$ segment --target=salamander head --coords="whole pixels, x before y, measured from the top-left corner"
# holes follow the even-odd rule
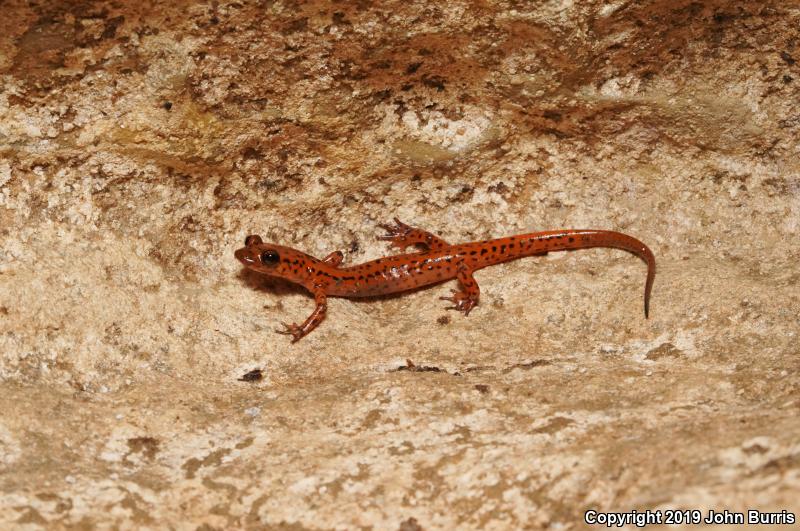
[[[314,267],[317,260],[312,257],[294,249],[270,243],[264,243],[259,235],[249,235],[245,240],[245,246],[235,251],[235,257],[248,268],[267,275],[284,278],[293,282],[302,283],[311,276],[308,270],[309,266]]]

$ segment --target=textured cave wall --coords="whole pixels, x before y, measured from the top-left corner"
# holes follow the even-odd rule
[[[581,528],[583,511],[669,508],[800,510],[800,386],[798,233],[800,229],[800,9],[795,2],[405,2],[22,2],[2,2],[0,44],[0,522],[3,528],[355,529]],[[272,330],[305,317],[314,303],[301,289],[242,271],[232,254],[249,232],[321,256],[340,248],[350,264],[386,254],[377,225],[395,216],[456,242],[552,228],[606,228],[630,233],[651,245],[659,264],[649,321],[640,314],[645,266],[623,251],[589,250],[518,261],[480,271],[481,305],[467,318],[442,309],[449,284],[396,297],[365,301],[331,300],[327,320],[297,345]],[[264,379],[246,383],[238,378],[258,367]]]

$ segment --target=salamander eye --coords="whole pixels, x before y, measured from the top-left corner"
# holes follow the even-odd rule
[[[276,251],[268,250],[261,253],[260,257],[262,264],[273,265],[278,263],[280,259],[279,255]]]
[[[248,247],[254,244],[259,244],[263,243],[261,238],[257,235],[251,235],[247,236],[244,243],[246,247]]]

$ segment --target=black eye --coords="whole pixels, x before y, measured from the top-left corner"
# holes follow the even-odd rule
[[[260,244],[262,243],[262,239],[257,235],[251,235],[247,236],[244,243],[247,248],[251,245],[256,244]]]
[[[280,258],[278,253],[272,250],[268,250],[261,253],[260,257],[262,264],[270,264],[270,265],[278,263]]]

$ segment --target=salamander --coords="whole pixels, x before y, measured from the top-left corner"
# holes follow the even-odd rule
[[[649,318],[649,302],[656,271],[655,256],[644,243],[628,235],[614,231],[566,229],[537,232],[468,243],[452,244],[427,231],[409,226],[394,217],[394,225],[379,225],[387,234],[377,237],[402,252],[413,245],[421,248],[416,252],[392,255],[349,267],[342,266],[344,256],[341,251],[334,251],[321,260],[293,248],[265,242],[257,235],[246,236],[244,247],[235,251],[235,257],[249,269],[274,277],[278,277],[303,286],[314,296],[316,308],[302,324],[282,324],[284,328],[275,332],[292,336],[292,343],[296,342],[313,330],[325,317],[328,297],[368,297],[401,292],[457,278],[462,289],[452,291],[451,297],[440,297],[452,304],[448,309],[461,311],[466,317],[478,303],[480,290],[472,273],[482,268],[524,257],[545,255],[549,252],[599,247],[623,249],[641,258],[647,265],[644,299],[645,318]]]

